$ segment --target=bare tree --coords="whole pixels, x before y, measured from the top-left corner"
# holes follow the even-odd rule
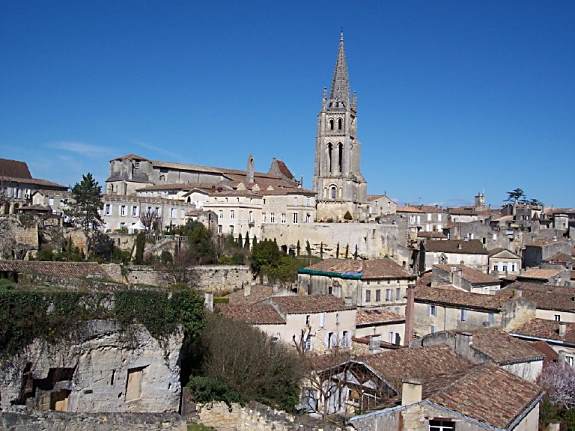
[[[294,346],[300,358],[305,374],[302,392],[303,408],[309,413],[315,413],[320,414],[323,422],[330,422],[330,416],[341,410],[342,406],[342,390],[346,385],[351,364],[349,351],[336,347],[330,352],[324,355],[314,354],[311,349],[312,331],[311,325],[307,325],[299,334],[292,337]]]
[[[148,232],[151,231],[159,231],[161,226],[161,218],[156,210],[147,210],[140,215],[140,220]]]

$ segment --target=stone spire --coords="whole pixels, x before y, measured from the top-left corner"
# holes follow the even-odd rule
[[[338,107],[337,102],[343,102],[343,107],[349,107],[350,95],[350,90],[347,65],[345,56],[343,32],[340,32],[340,36],[338,54],[331,87],[330,98],[330,107]]]

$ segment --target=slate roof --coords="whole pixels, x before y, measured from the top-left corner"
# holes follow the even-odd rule
[[[362,308],[358,309],[356,317],[356,326],[369,325],[377,323],[388,323],[399,322],[397,323],[405,322],[405,317],[397,313],[388,310],[384,308]]]
[[[512,334],[523,335],[525,336],[570,343],[570,344],[575,345],[575,323],[559,322],[551,320],[541,319],[536,318],[529,321],[520,327],[512,331]],[[559,336],[559,328],[560,324],[566,325],[566,331],[564,336]]]
[[[278,312],[271,304],[261,303],[255,304],[218,304],[216,308],[221,314],[228,318],[245,322],[249,324],[258,324],[262,325],[269,324],[285,324],[286,322]]]
[[[541,396],[542,392],[541,388],[494,365],[480,365],[470,370],[432,394],[428,399],[434,403],[460,413],[466,416],[499,428],[506,429],[511,426],[516,419]]]
[[[0,177],[7,177],[27,179],[32,179],[32,176],[30,172],[26,163],[22,161],[13,160],[7,159],[0,159]]]
[[[511,289],[499,292],[493,295],[485,294],[473,293],[458,289],[449,287],[417,287],[415,291],[415,301],[421,303],[441,304],[446,306],[459,307],[471,309],[477,309],[491,311],[500,311],[504,303],[511,299],[515,295]]]
[[[446,272],[451,272],[453,269],[461,271],[462,278],[472,284],[479,284],[483,285],[490,284],[500,284],[500,280],[497,278],[483,272],[467,266],[459,264],[453,265],[441,264],[436,265],[432,266],[438,268]]]
[[[366,260],[340,259],[330,258],[309,266],[300,271],[300,273],[309,273],[315,271],[323,272],[333,276],[342,275],[355,275],[363,280],[374,279],[412,279],[416,277],[412,276],[399,265],[389,258]]]
[[[487,254],[487,252],[480,240],[429,240],[425,246],[425,252],[432,252],[455,253],[458,254]]]

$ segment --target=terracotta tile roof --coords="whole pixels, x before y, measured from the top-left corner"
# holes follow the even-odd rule
[[[397,313],[388,310],[383,308],[362,308],[358,309],[356,317],[356,325],[367,325],[377,323],[402,322],[405,322],[405,317]]]
[[[454,353],[449,347],[442,345],[436,346],[400,349],[393,351],[385,351],[380,353],[359,357],[358,360],[367,364],[379,373],[397,392],[401,392],[402,380],[413,378],[421,380],[423,384],[424,395],[432,390],[425,384],[443,376],[450,376],[456,373],[467,370],[472,367],[472,364]]]
[[[534,303],[538,309],[553,310],[571,312],[575,312],[575,289],[567,287],[559,287],[535,283],[519,282],[519,281],[511,284],[505,288],[505,291],[515,289],[520,290],[524,298]]]
[[[561,242],[565,242],[563,241],[558,241],[554,239],[550,238],[544,238],[542,239],[535,239],[530,241],[525,244],[526,247],[539,247],[551,244]]]
[[[235,320],[239,320],[251,324],[285,324],[285,321],[278,312],[271,304],[261,303],[255,304],[218,304],[216,310],[226,317]]]
[[[513,255],[517,258],[521,258],[520,256],[508,249],[500,247],[496,248],[495,248],[488,251],[489,256],[491,257],[495,256],[500,253],[505,252],[509,253]]]
[[[524,271],[517,276],[518,279],[524,279],[528,278],[530,279],[547,280],[559,275],[564,270],[560,268],[532,268]]]
[[[395,212],[416,213],[444,213],[447,211],[439,206],[429,205],[405,205],[397,208]]]
[[[317,271],[336,274],[350,275],[354,275],[362,279],[411,279],[415,276],[412,276],[399,265],[389,258],[365,260],[341,259],[329,258],[304,268],[302,272],[307,273],[310,271]]]
[[[457,207],[455,208],[449,208],[448,211],[450,215],[469,215],[471,216],[475,215],[479,215],[478,214],[475,208],[467,207]]]
[[[162,204],[171,205],[177,207],[192,207],[192,204],[185,202],[181,200],[164,198],[158,197],[154,197],[131,195],[123,195],[105,194],[101,196],[103,202],[117,202],[134,203],[147,204],[145,203],[154,204]]]
[[[9,177],[27,179],[32,179],[32,176],[30,172],[26,163],[22,161],[13,160],[7,159],[0,159],[0,177]]]
[[[499,365],[504,365],[543,359],[543,355],[529,343],[513,337],[503,330],[495,328],[486,328],[477,330],[471,332],[473,336],[472,341],[473,348],[489,356],[493,361]]]
[[[32,178],[20,178],[12,177],[0,176],[0,181],[8,182],[12,182],[20,184],[27,184],[42,187],[54,188],[67,191],[68,187],[54,182],[42,179]]]
[[[367,199],[371,202],[383,198],[385,198],[389,200],[394,203],[395,203],[395,201],[385,194],[375,194],[373,195],[368,195]]]
[[[0,271],[14,272],[24,274],[35,274],[47,276],[54,276],[60,278],[88,278],[107,279],[109,278],[102,266],[94,262],[66,262],[44,261],[32,261],[10,260],[0,261]]]
[[[250,286],[250,295],[245,296],[245,286],[244,289],[233,292],[228,295],[229,300],[229,304],[249,304],[256,303],[271,297],[273,294],[273,289],[271,286],[259,285]]]
[[[421,213],[425,212],[415,206],[405,205],[403,206],[399,206],[396,210],[397,213]]]
[[[549,363],[558,361],[559,357],[558,353],[548,344],[544,341],[535,341],[530,343],[533,348],[537,349],[544,357],[544,366]]]
[[[417,287],[415,291],[415,301],[422,303],[442,304],[448,306],[495,311],[500,311],[504,303],[511,299],[515,293],[511,290],[507,290],[499,292],[493,295],[472,293],[454,288],[442,287]]]
[[[209,191],[213,191],[213,185],[204,184],[176,183],[159,183],[157,184],[149,185],[135,190],[138,192],[159,191],[168,190],[180,190],[184,191],[197,190],[207,193]]]
[[[433,265],[433,268],[438,268],[446,272],[451,272],[455,270],[461,271],[461,277],[465,280],[472,284],[500,284],[500,280],[497,278],[483,272],[467,266],[459,264],[455,265],[440,264],[438,265]]]
[[[473,368],[429,397],[432,402],[498,428],[507,429],[513,422],[517,418],[541,396],[542,392],[541,388],[494,365],[482,365]]]
[[[552,320],[540,319],[536,318],[529,321],[522,326],[512,331],[512,334],[522,335],[541,339],[565,342],[575,345],[575,323],[559,322]],[[566,331],[564,336],[559,335],[559,325],[566,325]]]
[[[566,264],[573,263],[574,260],[572,256],[565,253],[560,252],[546,259],[545,258],[545,262],[551,263]]]
[[[284,161],[277,159],[274,158],[270,167],[270,169],[268,172],[269,175],[278,175],[278,174],[285,177],[289,179],[294,179],[294,177],[292,173]]]
[[[425,252],[432,252],[455,253],[458,254],[487,254],[487,252],[480,240],[430,240],[425,246]]]
[[[330,295],[311,295],[309,296],[283,296],[273,297],[269,299],[278,309],[283,314],[301,314],[342,311],[354,309],[357,307],[346,305],[343,299]]]
[[[441,232],[423,232],[421,231],[417,233],[417,237],[420,238],[426,238],[441,239],[445,239],[448,237]]]

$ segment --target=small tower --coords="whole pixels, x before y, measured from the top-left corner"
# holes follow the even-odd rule
[[[254,158],[252,154],[249,154],[248,159],[246,171],[246,179],[247,184],[253,184],[255,181],[255,169]]]
[[[351,93],[346,59],[343,33],[340,33],[338,50],[335,68],[329,93],[323,92],[322,105],[318,118],[313,185],[318,201],[317,216],[318,220],[342,220],[348,211],[354,220],[361,218],[361,205],[367,202],[367,183],[361,173],[360,168],[360,144],[357,138],[356,119],[356,97]]]
[[[480,192],[475,195],[474,200],[475,203],[474,206],[477,209],[481,209],[485,208],[485,195],[481,192]]]

